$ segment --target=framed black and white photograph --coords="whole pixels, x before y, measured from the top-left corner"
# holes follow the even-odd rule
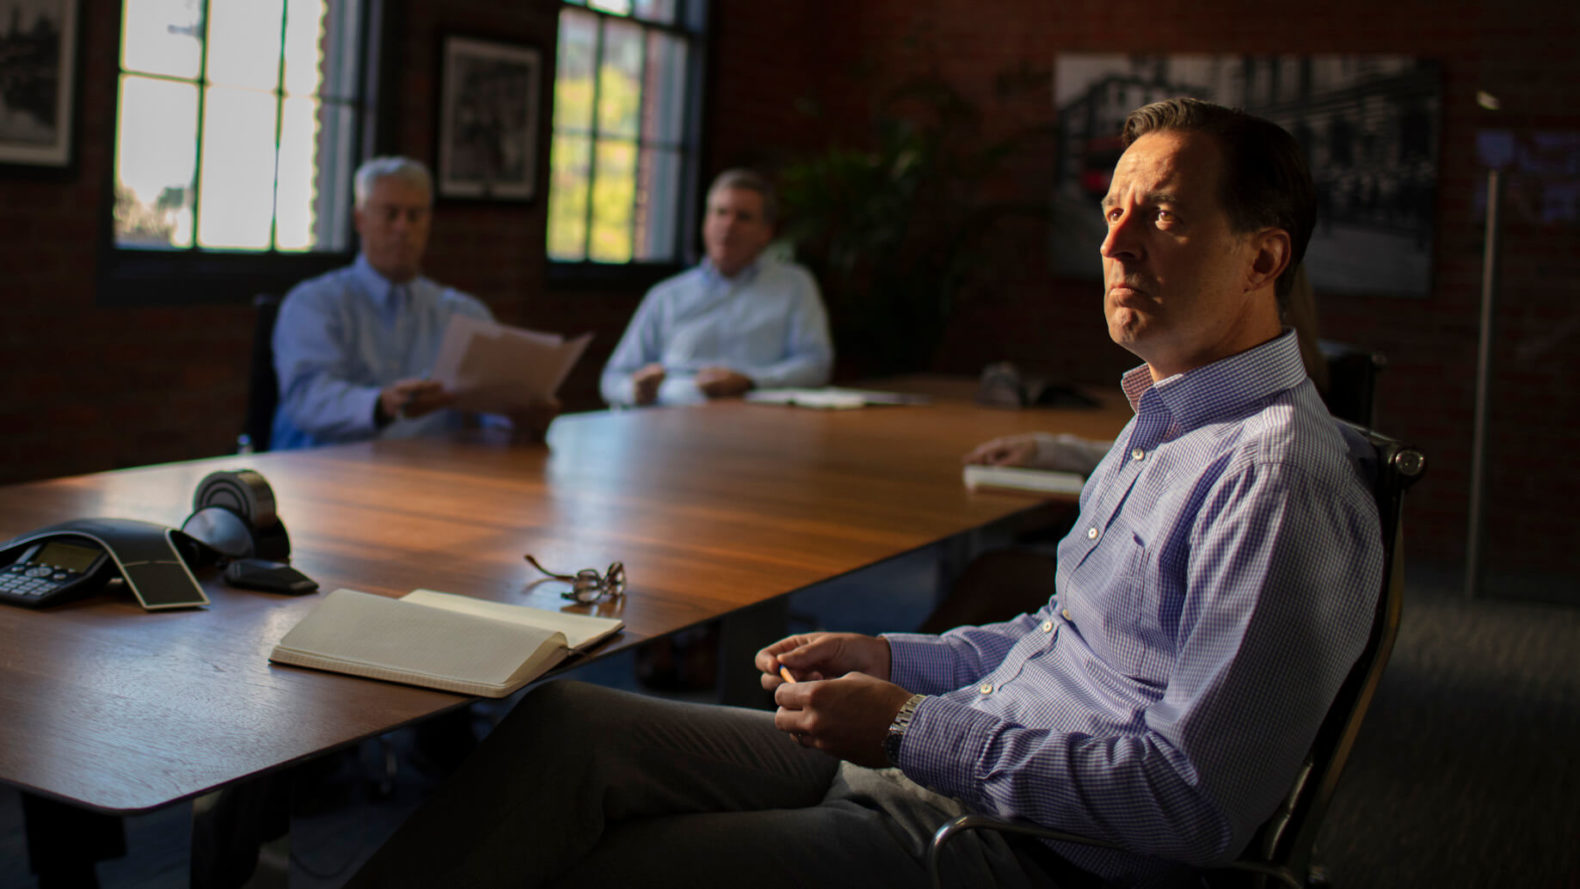
[[[71,164],[76,66],[77,0],[0,0],[0,164],[63,167]]]
[[[1119,131],[1130,109],[1172,96],[1191,96],[1243,109],[1287,128],[1306,151],[1318,197],[1318,219],[1305,260],[1315,291],[1424,298],[1430,290],[1441,117],[1441,74],[1435,62],[1402,55],[1323,55],[1305,56],[1061,54],[1056,60],[1054,89],[1060,141],[1055,178],[1053,263],[1056,271],[1078,277],[1098,276],[1097,247],[1104,233],[1098,203],[1107,191],[1109,176],[1122,150]]]
[[[443,38],[437,186],[440,197],[525,201],[533,199],[536,191],[539,119],[540,51],[523,45],[449,35]]]

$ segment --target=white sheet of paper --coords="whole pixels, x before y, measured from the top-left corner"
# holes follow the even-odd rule
[[[463,410],[506,413],[553,396],[590,341],[591,332],[569,340],[560,336],[457,315],[448,324],[430,376],[458,398],[455,406]]]
[[[836,387],[811,388],[771,388],[748,391],[744,397],[748,402],[788,405],[811,408],[835,410],[860,408],[869,405],[906,405],[927,404],[930,400],[926,396],[882,391]]]

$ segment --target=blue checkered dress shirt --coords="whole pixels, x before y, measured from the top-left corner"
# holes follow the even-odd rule
[[[919,705],[899,752],[899,765],[912,780],[985,811],[1119,843],[1131,853],[1052,843],[1057,853],[1106,879],[1129,883],[1168,883],[1177,870],[1146,856],[1196,863],[1215,862],[1237,854],[1286,792],[1327,708],[1366,641],[1381,580],[1381,537],[1375,503],[1354,457],[1304,372],[1294,335],[1290,332],[1262,346],[1154,384],[1145,366],[1127,373],[1122,384],[1136,414],[1086,483],[1076,526],[1059,546],[1055,593],[1043,610],[1003,623],[939,635],[889,634],[895,683],[930,696]]]

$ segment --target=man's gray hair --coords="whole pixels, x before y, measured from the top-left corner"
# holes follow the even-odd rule
[[[764,219],[770,224],[777,222],[778,208],[777,195],[772,184],[766,177],[754,170],[746,168],[731,168],[722,172],[715,178],[708,191],[709,196],[721,188],[731,188],[752,190],[760,194],[762,199]]]
[[[433,180],[428,168],[418,160],[402,156],[381,156],[369,159],[359,166],[354,176],[354,187],[355,205],[359,208],[363,207],[377,182],[386,178],[393,178],[421,188],[432,198],[433,192]]]

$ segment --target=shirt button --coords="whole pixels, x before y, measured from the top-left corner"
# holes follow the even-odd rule
[[[1067,608],[1061,611],[1062,616],[1067,620],[1071,620],[1071,615]]]
[[[1086,533],[1089,540],[1096,540],[1099,534],[1098,530],[1095,526],[1091,526]]]
[[[983,695],[991,694],[993,690],[993,685],[990,683],[982,683],[979,687],[979,692]]]
[[[1048,633],[1052,632],[1054,625],[1052,621],[1046,621],[1041,625],[1041,629],[1044,633]]]
[[[1144,459],[1145,453],[1144,448],[1137,447],[1132,450],[1131,456],[1134,461],[1140,461]]]

